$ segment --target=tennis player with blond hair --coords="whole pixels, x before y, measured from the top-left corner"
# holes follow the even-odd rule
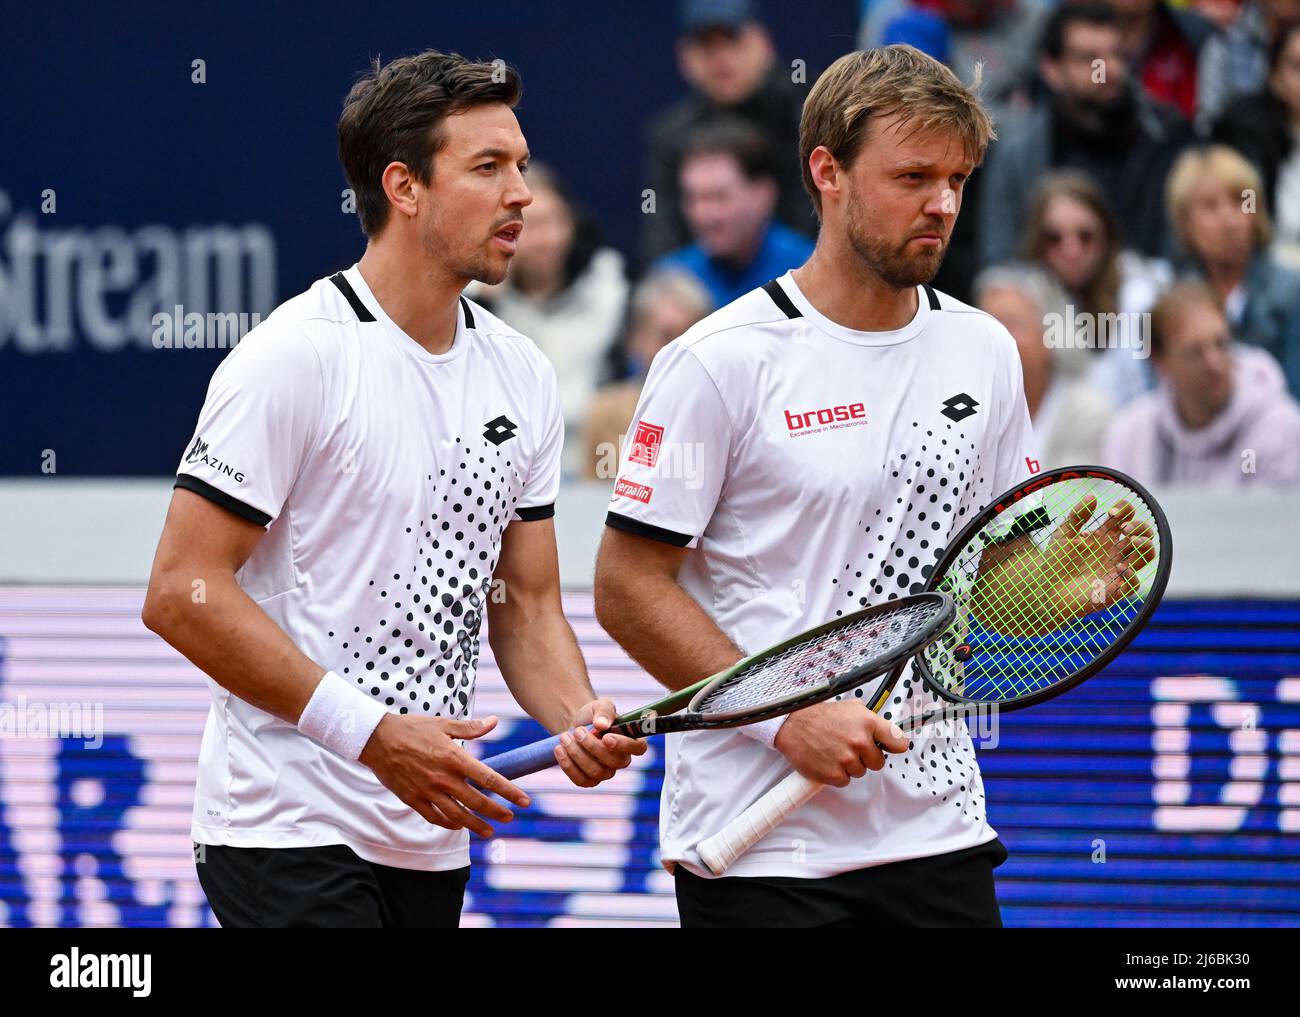
[[[856,608],[921,590],[948,541],[976,510],[1038,469],[1014,339],[994,318],[930,287],[946,251],[968,180],[995,134],[977,95],[944,66],[907,45],[847,54],[824,72],[804,103],[800,144],[805,185],[821,220],[816,250],[806,264],[731,303],[694,326],[657,356],[639,403],[623,458],[596,567],[597,617],[635,659],[670,689],[685,686],[772,642]],[[979,769],[965,725],[922,730],[908,742],[891,718],[921,713],[936,699],[906,673],[878,717],[858,694],[751,727],[670,736],[660,818],[662,859],[674,869],[679,909],[684,926],[1001,925],[992,872],[1007,856],[987,818]],[[793,814],[718,879],[703,866],[695,848],[793,770],[832,787]]]

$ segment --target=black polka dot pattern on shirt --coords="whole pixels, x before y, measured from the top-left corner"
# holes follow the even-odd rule
[[[404,528],[411,539],[409,559],[392,563],[392,571],[366,581],[373,594],[376,616],[365,630],[358,624],[342,642],[331,631],[342,666],[334,669],[397,713],[466,718],[472,709],[483,616],[493,595],[492,576],[498,561],[502,536],[513,515],[523,485],[512,460],[499,449],[481,442],[473,446],[457,437],[444,466],[428,476],[428,514]]]
[[[926,430],[912,451],[892,455],[889,477],[903,480],[910,492],[885,506],[867,506],[859,523],[871,548],[865,561],[847,562],[831,582],[847,603],[835,615],[923,591],[950,538],[958,533],[969,517],[996,495],[979,450],[967,445],[966,435],[949,424]],[[972,822],[984,821],[984,795],[971,738],[964,724],[936,724],[914,734],[908,752],[886,755],[885,779],[897,782],[913,796],[926,796],[957,809]],[[880,712],[886,719],[923,714],[943,701],[927,689],[910,664]],[[862,700],[876,687],[873,682],[851,694]]]

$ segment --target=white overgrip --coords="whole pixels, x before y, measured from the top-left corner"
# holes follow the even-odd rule
[[[790,814],[801,807],[823,789],[825,785],[808,779],[796,771],[790,774],[721,830],[698,844],[697,849],[702,861],[714,875],[720,876],[743,854],[771,832]]]

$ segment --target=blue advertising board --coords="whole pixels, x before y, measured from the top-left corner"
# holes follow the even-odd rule
[[[979,750],[991,820],[1011,852],[996,874],[1005,922],[1021,926],[1300,926],[1300,602],[1167,601],[1133,647],[1102,675],[1053,703],[998,719]],[[197,751],[210,697],[203,676],[138,622],[142,590],[0,587],[0,925],[200,925],[213,923],[197,883],[188,834]],[[473,873],[463,919],[466,925],[600,925],[676,923],[671,879],[657,862],[657,819],[663,771],[662,746],[655,745],[615,780],[593,790],[576,789],[556,770],[525,779],[534,804],[490,842],[472,841]],[[600,630],[585,592],[564,597],[597,688],[628,706],[653,697],[654,685]],[[503,723],[482,752],[502,751],[542,734],[510,699],[485,643],[475,711],[500,715]]]

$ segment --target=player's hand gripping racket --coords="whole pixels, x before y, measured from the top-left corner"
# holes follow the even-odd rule
[[[1081,466],[1048,472],[1001,496],[969,522],[946,549],[929,578],[926,589],[949,593],[957,606],[953,625],[916,657],[915,674],[946,703],[933,710],[897,721],[906,732],[985,704],[1004,712],[1035,705],[1069,690],[1099,672],[1126,647],[1151,616],[1165,591],[1173,547],[1166,518],[1154,498],[1132,479],[1105,467]],[[825,786],[793,772],[723,829],[697,845],[702,861],[717,876]],[[879,711],[903,671],[899,665],[867,702]]]
[[[851,689],[896,667],[934,640],[951,624],[956,610],[948,594],[931,592],[873,606],[828,622],[736,663],[731,668],[616,719],[607,731],[633,738],[689,730],[736,727],[786,714]],[[483,760],[486,765],[510,780],[556,765],[553,749],[561,742],[558,735]]]

